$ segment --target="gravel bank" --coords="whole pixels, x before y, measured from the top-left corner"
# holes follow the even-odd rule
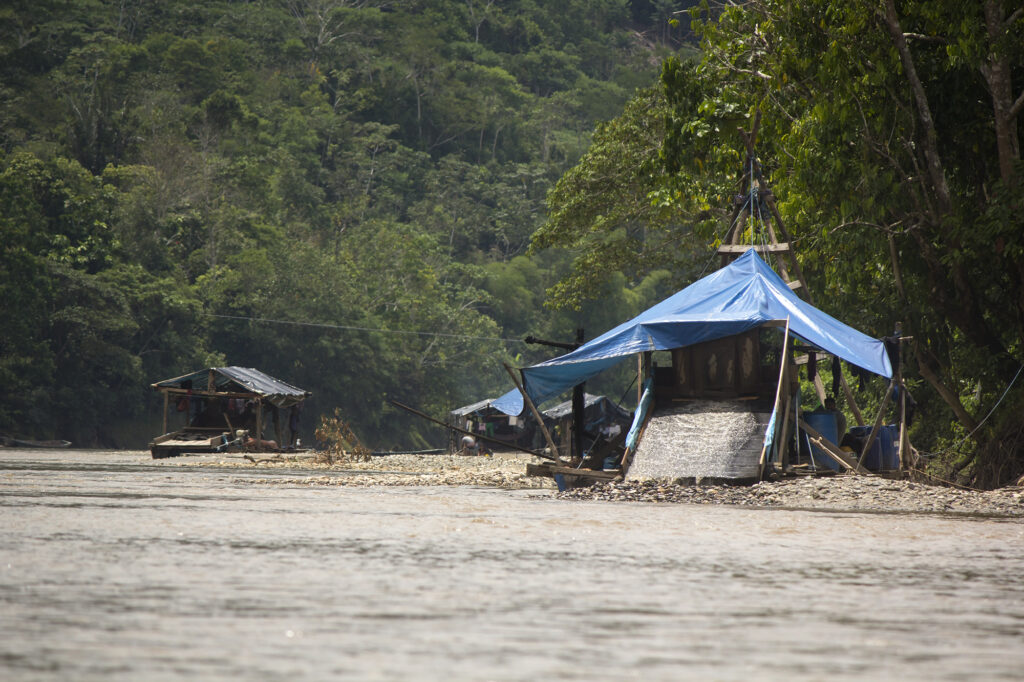
[[[1024,518],[1024,487],[1008,487],[993,491],[973,491],[869,476],[837,475],[818,478],[801,478],[743,486],[716,485],[692,486],[649,481],[607,483],[555,493],[558,498],[568,500],[710,504],[844,511],[952,513]],[[192,456],[156,461],[165,466],[204,466],[266,471],[267,477],[240,476],[236,482],[260,485],[354,486],[477,486],[555,491],[553,479],[525,476],[526,464],[542,461],[524,453],[496,453],[491,456],[423,455],[395,455],[373,458],[367,462],[319,462],[310,454],[277,457],[255,454],[252,461],[239,456]]]
[[[999,516],[1024,517],[1024,488],[1008,487],[993,491],[974,491],[866,476],[840,475],[827,477],[791,479],[775,482],[763,482],[750,486],[685,486],[651,482],[623,482],[598,485],[592,488],[570,490],[557,494],[561,499],[710,504],[846,511],[895,512],[939,512]]]
[[[266,453],[250,455],[251,460],[238,455],[226,456],[191,456],[157,461],[167,466],[216,467],[266,471],[275,475],[264,478],[240,477],[239,483],[275,485],[346,486],[452,486],[467,485],[515,489],[556,489],[553,479],[526,476],[526,464],[543,461],[528,454],[500,452],[484,456],[441,455],[393,455],[373,457],[370,461],[336,461],[331,464],[318,460],[315,455],[286,455],[278,457]]]

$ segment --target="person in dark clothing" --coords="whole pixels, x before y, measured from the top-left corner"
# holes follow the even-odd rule
[[[847,430],[847,423],[845,415],[837,407],[835,399],[831,396],[827,396],[824,402],[824,411],[836,415],[837,429],[838,436],[841,441]]]

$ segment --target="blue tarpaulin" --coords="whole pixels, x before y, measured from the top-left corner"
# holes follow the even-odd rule
[[[540,404],[622,361],[624,357],[642,352],[678,348],[737,334],[771,321],[789,321],[790,333],[809,344],[867,370],[888,378],[892,376],[892,369],[883,343],[848,326],[800,299],[754,250],[749,250],[729,265],[701,279],[630,320],[616,327],[569,353],[521,370],[525,389],[535,404]],[[492,407],[511,415],[519,415],[523,409],[522,397],[516,389],[494,400]]]

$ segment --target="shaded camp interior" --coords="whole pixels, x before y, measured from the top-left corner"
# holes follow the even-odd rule
[[[581,455],[574,457],[571,461],[574,466],[591,469],[603,469],[610,457],[617,461],[621,459],[626,435],[634,413],[617,404],[606,396],[583,393],[583,421],[581,428],[583,448]],[[541,412],[546,427],[557,441],[560,451],[567,453],[574,452],[575,433],[573,401],[567,400]],[[535,448],[543,447],[539,433],[535,440]]]
[[[251,368],[228,366],[202,369],[188,374],[152,384],[153,388],[163,394],[163,433],[150,442],[152,458],[172,457],[185,453],[220,452],[231,450],[272,451],[284,449],[285,432],[292,410],[299,410],[304,400],[313,394]],[[266,439],[266,431],[272,425],[274,438]]]
[[[460,442],[463,434],[467,432],[486,437],[489,447],[501,447],[502,442],[514,448],[532,448],[536,429],[534,424],[523,418],[508,415],[492,407],[493,399],[486,399],[451,410],[448,419],[449,425],[456,428],[449,428],[449,452],[457,452],[461,449]]]

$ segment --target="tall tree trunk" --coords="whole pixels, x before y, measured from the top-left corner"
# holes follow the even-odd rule
[[[885,0],[885,22],[899,55],[913,94],[919,119],[923,129],[923,145],[928,175],[936,196],[939,213],[937,224],[951,213],[952,203],[944,170],[938,150],[938,138],[926,93],[917,71],[895,9],[894,0]]]
[[[1011,66],[1006,51],[1001,45],[1005,35],[1024,10],[1019,9],[1005,20],[1001,3],[997,0],[986,0],[984,8],[989,49],[987,60],[981,64],[980,70],[988,85],[993,105],[996,140],[1001,180],[1008,186],[1015,182],[1014,164],[1020,157],[1020,147],[1016,119],[1024,106],[1024,91],[1014,103]]]

